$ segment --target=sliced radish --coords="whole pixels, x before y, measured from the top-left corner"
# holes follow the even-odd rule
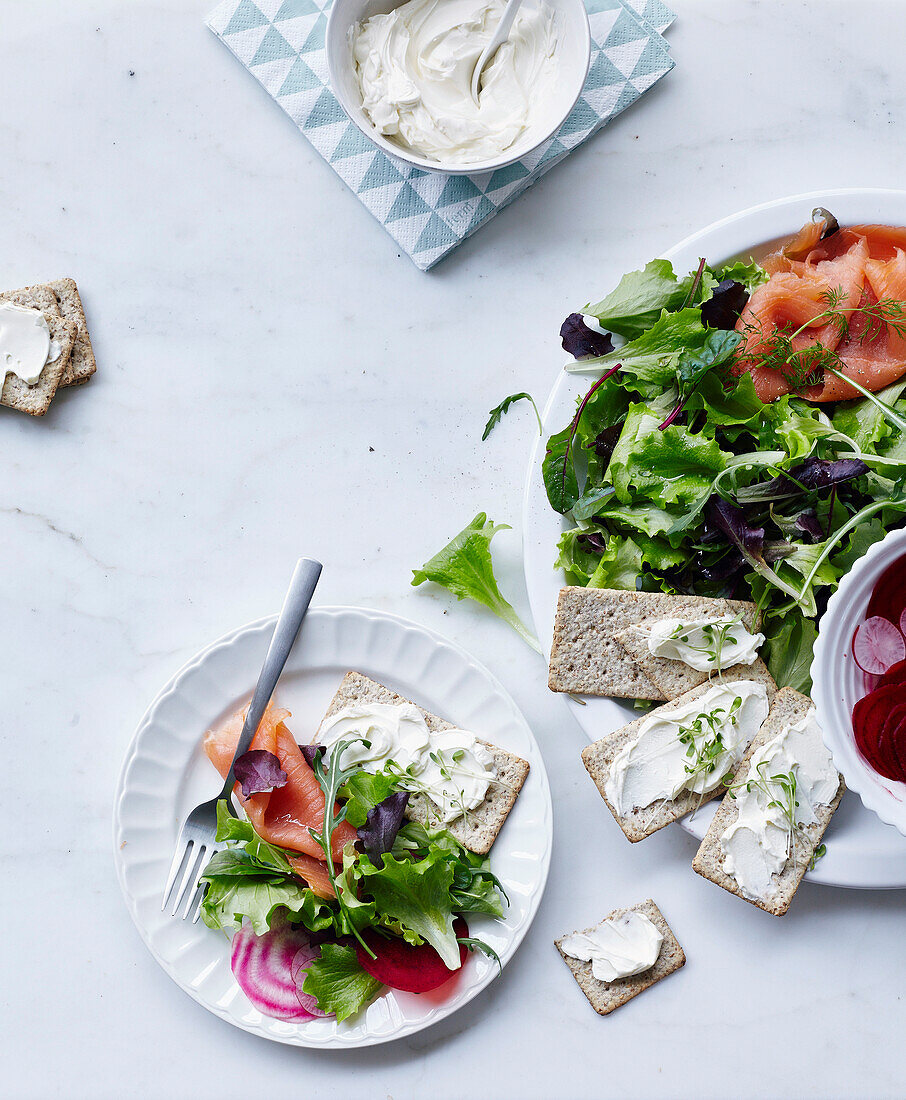
[[[437,951],[428,943],[417,946],[408,944],[400,938],[384,936],[374,932],[366,932],[363,936],[376,957],[372,959],[359,944],[356,949],[360,965],[370,974],[391,988],[414,993],[423,993],[431,991],[448,981],[454,972],[447,968]],[[468,937],[468,929],[465,921],[461,916],[454,920],[453,928],[457,938]],[[468,952],[465,945],[460,945],[460,967],[464,963]]]
[[[906,637],[906,607],[905,607],[900,615],[898,625],[901,633]]]
[[[880,616],[872,616],[864,621],[856,630],[852,645],[853,655],[857,665],[864,672],[875,675],[881,675],[888,671],[892,666],[906,658],[906,640],[898,628],[892,622]]]
[[[308,966],[320,956],[320,949],[309,944],[300,947],[294,956],[290,968],[290,974],[296,986],[296,991],[299,1004],[313,1017],[327,1017],[333,1014],[324,1011],[318,1005],[316,998],[303,990],[303,984],[308,972]]]
[[[316,1014],[302,1003],[292,971],[294,961],[301,950],[312,951],[308,935],[281,924],[261,936],[256,936],[249,925],[245,924],[233,937],[231,955],[231,967],[237,982],[251,1003],[264,1014],[279,1019],[313,1018]]]

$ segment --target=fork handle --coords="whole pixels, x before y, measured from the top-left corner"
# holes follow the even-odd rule
[[[220,798],[229,798],[235,783],[234,767],[236,760],[246,752],[256,732],[298,635],[322,571],[322,564],[312,559],[302,558],[297,562],[283,606],[279,615],[245,720],[236,750]]]

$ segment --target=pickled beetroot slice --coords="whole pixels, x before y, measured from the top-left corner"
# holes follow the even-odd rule
[[[906,554],[889,566],[881,575],[874,587],[867,609],[867,616],[886,616],[892,623],[898,623],[906,607]]]
[[[853,640],[852,648],[855,662],[863,672],[875,675],[881,675],[888,671],[892,666],[906,658],[906,641],[898,628],[890,621],[880,616],[872,616],[864,621],[856,630]]]
[[[372,932],[366,932],[363,937],[375,954],[376,958],[371,958],[361,946],[356,947],[358,960],[363,969],[391,988],[414,993],[425,993],[437,988],[449,979],[455,972],[448,969],[438,953],[430,944],[411,945],[396,937],[388,937]],[[468,930],[465,920],[458,916],[452,925],[457,938],[468,937]],[[467,951],[466,945],[460,945],[460,967],[465,962]]]
[[[883,723],[880,736],[880,742],[882,754],[893,772],[897,773],[895,777],[902,780],[906,778],[906,702],[891,707]]]
[[[852,719],[855,742],[861,754],[874,771],[888,779],[905,780],[906,776],[900,765],[900,753],[906,753],[906,726],[900,724],[886,732],[885,726],[893,711],[906,703],[906,684],[897,684],[879,688],[858,701],[853,708]]]
[[[882,687],[897,684],[906,684],[906,660],[903,660],[890,667],[880,678],[878,683],[873,686],[877,687]]]

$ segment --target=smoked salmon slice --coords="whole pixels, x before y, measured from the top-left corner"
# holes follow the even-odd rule
[[[882,301],[902,302],[906,321],[906,228],[876,225],[861,225],[839,228],[827,234],[827,222],[809,222],[794,239],[764,259],[762,263],[771,278],[751,295],[736,326],[745,339],[737,353],[734,374],[751,373],[756,391],[763,402],[771,402],[788,393],[795,393],[809,401],[824,403],[859,397],[859,391],[828,371],[823,371],[821,380],[805,386],[776,369],[761,365],[776,332],[799,333],[791,340],[795,353],[817,344],[839,357],[841,373],[875,393],[906,375],[906,328],[883,323],[870,326],[861,310]],[[820,315],[829,308],[828,295],[834,295],[834,306],[848,321],[847,331]]]
[[[238,782],[234,788],[236,797],[257,833],[268,842],[291,851],[290,861],[295,872],[307,882],[315,892],[324,897],[334,896],[325,864],[323,851],[310,835],[309,827],[321,832],[324,813],[324,795],[313,772],[284,721],[291,713],[271,706],[266,711],[251,744],[252,749],[265,750],[274,754],[288,777],[284,787],[243,797]],[[227,775],[241,732],[246,711],[239,711],[219,728],[207,732],[202,748],[222,777]],[[342,822],[333,832],[331,849],[335,862],[341,861],[344,845],[357,839],[357,833],[348,823]]]

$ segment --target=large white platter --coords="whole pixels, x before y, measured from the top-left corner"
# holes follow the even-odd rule
[[[228,938],[200,923],[192,925],[161,913],[161,896],[181,820],[195,804],[216,794],[221,781],[199,747],[204,731],[248,701],[271,636],[274,619],[264,619],[241,628],[204,649],[178,672],[149,707],[126,754],[115,801],[114,828],[116,866],[127,907],[149,951],[172,979],[201,1005],[230,1024],[268,1039],[300,1046],[349,1049],[407,1036],[443,1019],[470,1001],[499,974],[497,965],[475,952],[444,997],[387,992],[352,1020],[277,1021],[253,1009],[231,977]],[[470,919],[470,932],[488,942],[505,966],[524,937],[538,908],[547,878],[552,840],[552,813],[549,786],[540,752],[526,721],[498,681],[463,650],[423,627],[389,614],[354,608],[320,608],[310,611],[274,698],[294,714],[288,723],[300,741],[309,741],[345,672],[353,668],[380,681],[440,715],[527,759],[531,772],[492,852],[491,865],[512,902],[504,923],[486,917]]]
[[[754,207],[710,225],[660,255],[671,260],[677,271],[693,270],[702,256],[715,263],[751,253],[764,254],[776,241],[791,236],[808,219],[814,206],[825,206],[837,216],[841,224],[876,223],[906,225],[906,191],[844,189],[793,196]],[[545,437],[565,426],[574,413],[578,396],[586,392],[592,379],[559,372],[543,414],[544,434],[536,446],[527,473],[523,519],[525,576],[537,634],[549,652],[558,592],[563,583],[562,572],[553,570],[556,543],[565,525],[548,505],[541,476]],[[864,807],[856,796],[848,792],[826,833],[827,853],[808,877],[813,881],[852,888],[906,888],[906,839]],[[563,699],[591,741],[637,717],[630,707],[611,699],[587,697],[584,706],[563,695]],[[703,836],[717,806],[714,802],[681,824],[697,837]],[[590,273],[589,297],[605,293],[623,272]]]

